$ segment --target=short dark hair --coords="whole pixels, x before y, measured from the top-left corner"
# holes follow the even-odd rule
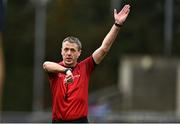
[[[71,43],[76,43],[78,46],[78,50],[81,50],[82,49],[82,45],[80,41],[77,37],[71,36],[66,37],[63,41],[62,44],[67,41]]]

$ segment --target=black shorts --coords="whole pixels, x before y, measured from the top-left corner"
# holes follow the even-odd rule
[[[88,121],[87,117],[83,117],[78,119],[72,120],[53,120],[52,123],[88,123]]]

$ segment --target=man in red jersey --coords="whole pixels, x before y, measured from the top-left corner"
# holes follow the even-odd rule
[[[95,67],[95,65],[99,64],[101,62],[108,52],[111,46],[115,40],[121,27],[125,21],[130,11],[130,5],[125,5],[119,13],[115,9],[114,12],[114,16],[115,22],[112,27],[111,29],[104,39],[101,45],[98,49],[93,52],[94,53],[82,61],[78,63],[78,59],[81,54],[81,50],[82,46],[81,43],[78,38],[71,36],[64,39],[62,43],[61,55],[63,60],[62,61],[58,63],[47,61],[43,63],[43,67],[46,72],[48,72],[48,74],[50,85],[52,96],[52,122],[70,122],[68,123],[74,122],[81,123],[79,122],[86,123],[88,122],[87,116],[88,112],[88,85],[90,77],[91,74]]]

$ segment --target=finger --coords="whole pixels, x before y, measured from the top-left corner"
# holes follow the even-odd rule
[[[122,12],[127,13],[129,13],[130,9],[130,5],[125,5],[122,10]]]
[[[130,5],[126,5],[126,13],[129,13],[130,11]]]
[[[72,83],[73,81],[73,79],[72,78],[68,78],[67,80],[66,78],[66,83]]]
[[[69,78],[73,79],[73,76],[71,75],[66,75],[66,79],[71,79]]]
[[[114,15],[117,14],[117,10],[115,8],[114,11]]]
[[[73,80],[73,76],[71,75],[66,75],[66,81],[70,82],[68,81]]]

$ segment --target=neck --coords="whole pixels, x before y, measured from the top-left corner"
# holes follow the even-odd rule
[[[64,62],[63,60],[63,64],[65,67],[72,68],[76,66],[77,62],[76,62],[72,64],[68,64],[64,63]]]

